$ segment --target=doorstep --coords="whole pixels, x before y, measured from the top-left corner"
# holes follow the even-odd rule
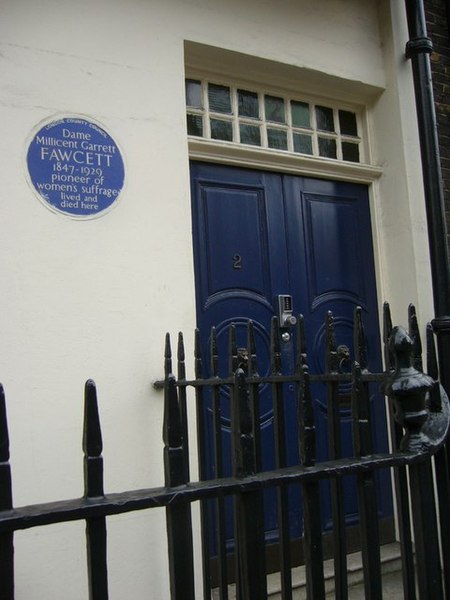
[[[381,566],[383,579],[385,575],[398,573],[401,580],[401,559],[399,543],[395,542],[380,546]],[[363,573],[361,552],[356,552],[348,555],[347,560],[348,583],[349,589],[355,586],[363,588]],[[293,592],[293,597],[297,600],[301,600],[306,599],[306,585],[305,566],[292,568]],[[324,567],[325,589],[327,595],[333,593],[335,588],[334,583],[334,566],[333,559],[324,561]],[[275,573],[268,576],[268,598],[271,600],[281,600],[280,575]],[[383,589],[386,583],[383,581]]]
[[[380,546],[382,578],[383,576],[383,598],[387,600],[400,598],[402,594],[401,562],[400,549],[398,542]],[[349,600],[355,600],[364,599],[364,583],[361,552],[357,552],[348,555],[348,574]],[[306,587],[305,566],[292,568],[293,600],[306,600]],[[325,590],[328,598],[334,597],[334,570],[333,559],[324,561]],[[267,583],[269,600],[281,600],[280,573],[268,574]],[[235,584],[229,586],[229,600],[235,600]],[[212,595],[213,600],[220,598],[217,590],[213,590]]]

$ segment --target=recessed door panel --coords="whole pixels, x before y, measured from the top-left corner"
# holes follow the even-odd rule
[[[204,218],[204,251],[207,258],[207,296],[204,304],[212,302],[214,294],[233,293],[237,290],[245,291],[250,294],[258,294],[263,297],[267,295],[268,266],[266,220],[265,216],[264,189],[230,189],[205,185],[202,189],[202,214]]]
[[[334,198],[329,195],[321,195],[303,194],[304,214],[304,222],[306,242],[305,250],[311,286],[310,293],[310,304],[316,306],[332,298],[339,299],[345,294],[351,299],[361,302],[365,295],[359,254],[357,250],[360,246],[359,233],[358,208],[354,198]]]

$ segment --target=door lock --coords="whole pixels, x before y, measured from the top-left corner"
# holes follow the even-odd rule
[[[296,318],[293,314],[293,303],[291,295],[281,294],[283,295],[278,295],[278,312],[280,327],[287,327],[294,326],[297,322]]]

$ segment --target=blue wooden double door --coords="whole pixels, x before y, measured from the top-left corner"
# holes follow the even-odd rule
[[[197,321],[202,337],[203,355],[208,357],[210,328],[214,326],[217,330],[220,375],[228,374],[227,351],[229,324],[235,323],[238,346],[246,347],[246,324],[249,318],[254,322],[259,374],[269,374],[270,325],[272,317],[278,313],[277,299],[280,294],[292,296],[294,314],[303,314],[305,319],[310,371],[319,373],[325,370],[325,314],[331,310],[334,315],[337,344],[346,344],[352,353],[352,328],[354,307],[361,306],[367,338],[369,370],[381,371],[380,341],[368,189],[363,185],[202,163],[191,163],[191,178]],[[260,422],[263,471],[274,467],[273,415],[270,386],[261,390]],[[295,390],[287,384],[285,395],[287,460],[289,464],[299,464]],[[328,458],[327,410],[325,392],[319,388],[314,390],[318,461]],[[224,448],[224,471],[227,475],[227,458],[231,451],[228,391],[222,389],[222,437]],[[275,494],[265,497],[265,529],[268,542],[277,538],[277,516]],[[344,391],[341,412],[343,453],[352,453],[350,409]],[[294,368],[295,329],[287,328],[281,350],[284,370],[288,372]],[[294,489],[291,494],[291,529],[293,537],[302,533],[301,500]],[[345,506],[349,525],[357,522],[356,489],[350,480],[346,486]],[[215,476],[213,451],[211,410],[207,406],[205,414],[209,476]],[[392,514],[388,477],[380,479],[380,517]],[[379,410],[374,423],[377,450],[386,449],[385,415]],[[332,528],[330,491],[324,486],[321,508],[324,532]],[[231,518],[228,533],[230,541],[233,533]]]

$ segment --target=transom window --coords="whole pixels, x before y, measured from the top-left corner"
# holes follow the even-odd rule
[[[358,112],[324,102],[317,103],[303,98],[270,93],[245,87],[240,87],[198,79],[186,79],[187,130],[189,135],[224,142],[229,142],[288,152],[353,162],[361,162],[361,142]]]

